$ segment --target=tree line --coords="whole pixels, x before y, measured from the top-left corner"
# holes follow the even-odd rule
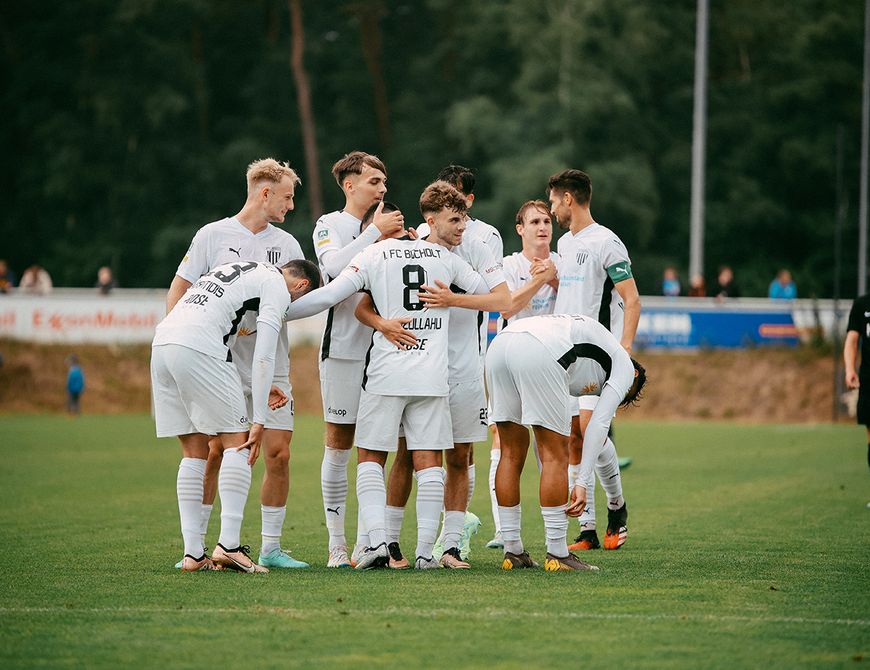
[[[414,221],[418,194],[443,165],[454,162],[476,168],[478,183],[473,213],[501,229],[507,252],[520,248],[512,227],[516,209],[527,199],[544,197],[547,176],[565,167],[580,167],[593,178],[592,213],[598,221],[618,231],[630,250],[641,292],[655,293],[665,265],[675,265],[687,284],[695,11],[695,0],[493,0],[484,2],[375,0],[252,0],[245,2],[186,0],[90,0],[44,7],[33,3],[5,3],[0,10],[4,108],[2,170],[5,201],[1,217],[4,257],[18,273],[34,262],[47,267],[56,285],[91,286],[100,265],[111,265],[122,287],[167,286],[195,229],[238,210],[244,197],[244,167],[255,158],[270,156],[291,162],[304,180],[288,228],[312,256],[311,231],[318,214],[340,207],[344,199],[328,172],[332,162],[354,148],[378,154],[389,167],[388,196]],[[711,1],[705,247],[707,283],[713,283],[718,264],[732,265],[744,295],[762,295],[779,267],[790,268],[802,296],[834,293],[834,229],[838,207],[844,214],[841,295],[855,292],[863,31],[863,4],[845,0],[795,0],[789,3]]]

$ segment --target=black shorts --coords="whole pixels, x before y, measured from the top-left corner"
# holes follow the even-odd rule
[[[870,379],[866,380],[862,378],[860,382],[859,392],[857,406],[857,423],[861,425],[870,426]]]

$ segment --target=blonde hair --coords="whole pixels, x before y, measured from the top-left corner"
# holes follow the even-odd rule
[[[436,181],[425,188],[420,198],[419,205],[421,213],[425,218],[428,213],[436,213],[446,209],[450,209],[458,213],[463,214],[467,211],[466,199],[458,189],[445,181]]]
[[[286,177],[290,179],[294,185],[301,183],[301,180],[293,169],[288,165],[271,158],[265,158],[253,162],[247,167],[246,178],[248,189],[250,190],[259,182],[265,181],[276,184]]]

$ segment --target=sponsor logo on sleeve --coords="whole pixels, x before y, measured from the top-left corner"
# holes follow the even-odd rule
[[[328,230],[320,230],[317,234],[317,239],[316,243],[318,247],[324,246],[330,242],[330,235]]]

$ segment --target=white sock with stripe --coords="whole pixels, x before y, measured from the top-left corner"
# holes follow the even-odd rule
[[[262,541],[260,553],[265,555],[276,549],[280,549],[280,541],[284,522],[286,514],[286,506],[277,507],[273,506],[261,505]]]
[[[228,550],[234,549],[240,546],[240,532],[251,482],[251,467],[247,461],[250,454],[250,450],[229,449],[224,451],[218,479],[218,489],[221,505],[221,528],[219,538],[219,543]]]
[[[541,512],[543,517],[545,529],[547,550],[551,555],[561,558],[568,557],[567,539],[568,519],[566,513],[567,503],[556,507],[547,507],[541,506]]]
[[[176,487],[181,529],[184,545],[184,554],[198,558],[204,554],[204,550],[200,530],[201,512],[206,460],[186,457],[180,461],[177,477]]]
[[[399,541],[405,511],[405,507],[398,507],[387,505],[385,508],[386,536],[388,544]]]
[[[362,519],[369,536],[369,546],[376,547],[386,541],[386,523],[385,519],[386,493],[383,468],[376,462],[362,462],[357,465],[357,493]]]
[[[444,498],[444,469],[439,467],[430,467],[417,472],[417,488],[416,507],[418,530],[415,557],[431,558],[437,534]]]
[[[500,524],[505,553],[508,552],[515,554],[520,554],[524,550],[521,538],[521,504],[512,507],[498,506],[498,513],[500,520]]]
[[[329,549],[339,546],[346,546],[345,527],[346,504],[348,491],[348,481],[347,468],[351,455],[351,449],[344,450],[325,447],[321,468],[321,486],[326,524],[329,537]]]

